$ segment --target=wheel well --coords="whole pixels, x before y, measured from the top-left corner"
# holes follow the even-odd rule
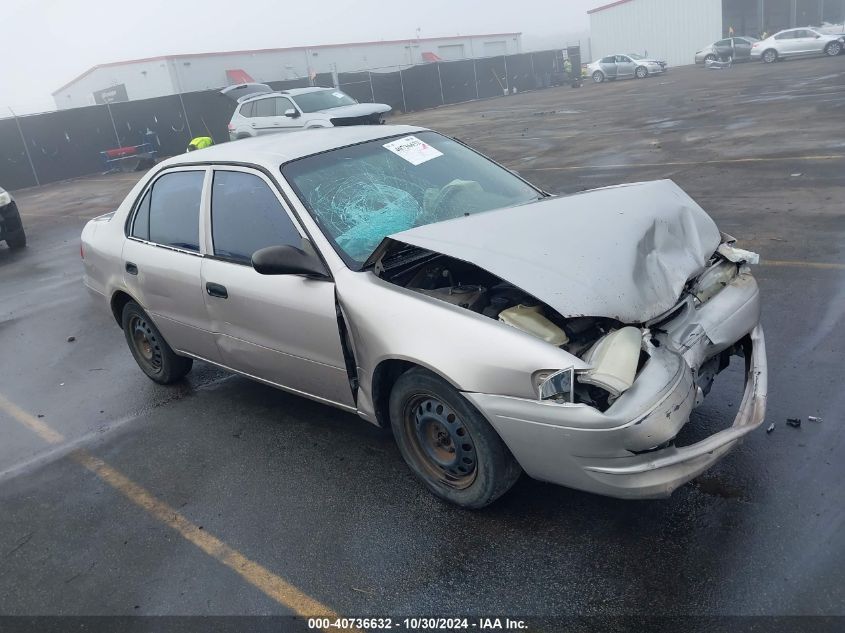
[[[380,362],[374,371],[372,381],[372,398],[377,424],[383,428],[390,428],[389,407],[390,394],[397,379],[404,373],[417,365],[409,361],[391,359]]]
[[[110,302],[111,309],[114,317],[118,325],[122,328],[122,313],[124,308],[127,303],[135,300],[129,295],[122,291],[116,291],[113,295]]]

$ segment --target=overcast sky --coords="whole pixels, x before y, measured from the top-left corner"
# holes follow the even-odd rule
[[[23,113],[54,108],[51,92],[96,64],[135,58],[184,53],[293,46],[414,37],[418,27],[422,37],[515,31],[522,32],[525,50],[564,45],[568,38],[576,37],[588,29],[587,9],[604,4],[607,0],[329,0],[309,1],[251,0],[247,2],[227,0],[2,0],[2,52],[0,56],[0,110],[10,106]]]

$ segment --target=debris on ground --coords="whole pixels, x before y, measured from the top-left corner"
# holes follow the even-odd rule
[[[802,173],[794,173],[790,175],[792,176],[790,177],[799,177],[803,175]]]
[[[75,336],[70,336],[67,338],[67,342],[74,342],[76,340]]]
[[[766,431],[767,433],[771,433],[775,429],[775,425],[776,424],[772,423],[767,427]]]
[[[802,422],[801,418],[787,418],[786,423],[788,425],[792,427],[797,428],[801,426],[801,422]]]
[[[808,420],[812,422],[821,422],[823,421],[821,417],[813,416],[808,416]]]

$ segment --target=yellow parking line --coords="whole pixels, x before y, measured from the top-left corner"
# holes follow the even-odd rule
[[[84,450],[77,450],[70,454],[71,459],[88,470],[157,520],[174,530],[185,539],[232,570],[271,599],[303,617],[318,616],[333,619],[339,617],[334,611],[261,565],[248,558],[219,539],[193,523],[168,504],[158,499],[145,489],[105,462]],[[45,441],[51,444],[59,444],[66,438],[41,420],[24,410],[0,394],[0,408],[12,418],[34,432]]]
[[[790,157],[752,157],[729,159],[718,159],[694,161],[678,161],[655,163],[647,163],[635,162],[627,164],[593,165],[586,165],[551,167],[538,167],[520,166],[518,171],[560,171],[593,169],[597,170],[606,169],[656,167],[677,166],[694,166],[712,164],[724,164],[793,161],[821,161],[845,159],[845,154],[832,154],[828,155],[794,156]]]
[[[177,532],[184,538],[237,573],[243,578],[276,602],[285,606],[301,616],[339,617],[333,611],[261,565],[249,559],[214,536],[190,521],[169,505],[156,498],[146,490],[106,463],[81,449],[71,454],[72,459],[83,466],[152,516]]]
[[[818,262],[803,261],[781,260],[773,260],[763,258],[760,263],[761,265],[785,267],[801,267],[818,269],[837,270],[845,270],[845,264],[838,263]]]
[[[49,444],[57,444],[64,441],[64,436],[54,430],[41,420],[20,408],[0,394],[0,408],[17,421],[31,430]]]

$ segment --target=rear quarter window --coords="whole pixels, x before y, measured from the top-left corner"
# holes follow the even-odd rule
[[[179,171],[165,174],[156,180],[147,195],[149,199],[148,212],[148,240],[154,243],[199,252],[199,221],[200,207],[205,171]],[[139,206],[139,216],[136,216],[136,223],[142,211]]]
[[[239,111],[241,116],[249,118],[253,116],[254,108],[254,102],[248,102],[241,105]]]

